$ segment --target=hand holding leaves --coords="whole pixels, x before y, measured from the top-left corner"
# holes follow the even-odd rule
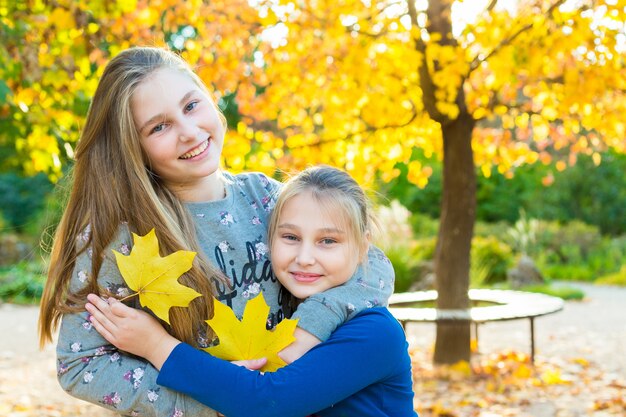
[[[153,229],[144,236],[133,235],[134,245],[129,256],[114,251],[119,270],[128,286],[137,292],[126,298],[138,295],[141,305],[150,309],[157,317],[169,323],[169,309],[173,306],[187,307],[192,300],[201,295],[194,290],[178,283],[178,278],[192,267],[192,263],[196,253],[181,250],[164,257],[160,257],[158,240]],[[281,350],[295,341],[294,332],[298,320],[285,319],[271,331],[265,329],[269,308],[261,293],[255,298],[248,302],[244,311],[243,319],[239,321],[232,309],[213,298],[215,316],[206,322],[213,328],[219,340],[219,345],[203,349],[218,358],[233,361],[267,358],[267,363],[260,370],[271,372],[287,364],[277,355]]]

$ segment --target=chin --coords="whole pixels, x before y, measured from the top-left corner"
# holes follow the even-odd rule
[[[287,288],[292,295],[298,299],[302,300],[316,293],[317,292],[306,291],[298,290],[294,289],[293,291],[288,288]]]

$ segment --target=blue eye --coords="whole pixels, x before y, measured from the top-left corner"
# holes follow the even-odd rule
[[[289,234],[286,234],[281,237],[284,239],[290,241],[296,241],[298,240],[297,236]]]
[[[165,127],[165,125],[164,123],[160,123],[151,129],[150,134],[155,133],[161,132]]]
[[[326,245],[331,245],[338,242],[334,239],[330,238],[324,238],[326,239],[322,239],[321,242],[322,243]]]
[[[193,101],[189,103],[184,107],[185,112],[189,112],[193,110],[198,104],[198,101]]]

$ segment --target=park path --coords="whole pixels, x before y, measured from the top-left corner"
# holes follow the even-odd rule
[[[54,346],[48,344],[43,350],[39,350],[37,332],[38,308],[33,306],[20,306],[9,304],[0,304],[0,417],[107,417],[120,416],[102,408],[70,397],[57,383]]]
[[[538,357],[559,356],[565,358],[585,358],[601,366],[605,372],[615,373],[626,379],[626,287],[598,286],[580,283],[568,283],[563,285],[579,287],[585,292],[585,300],[566,302],[562,311],[535,319],[535,331],[536,353]],[[482,354],[509,349],[530,353],[530,328],[529,319],[511,321],[486,323],[479,327],[479,349]],[[435,328],[431,324],[411,323],[407,329],[409,341],[414,346],[425,347],[434,344]]]
[[[569,388],[564,387],[559,395],[547,395],[540,389],[536,390],[527,405],[514,414],[501,414],[494,412],[479,413],[479,417],[513,416],[518,417],[626,417],[626,339],[626,288],[567,283],[566,285],[579,287],[585,292],[585,299],[581,301],[567,301],[562,311],[535,319],[536,363],[554,365],[562,368],[566,375],[573,364],[581,361],[589,363],[587,371],[575,371],[571,373],[575,379]],[[486,323],[479,327],[479,354],[484,355],[510,350],[530,354],[530,325],[528,319],[511,321]],[[410,323],[407,327],[407,337],[412,348],[432,350],[435,338],[435,326],[421,323]],[[615,398],[622,397],[623,411],[595,410],[594,404],[606,398]],[[416,392],[416,397],[419,401],[420,394]],[[466,416],[460,411],[459,416]]]
[[[70,416],[111,417],[116,415],[100,408],[72,398],[61,389],[56,381],[54,348],[50,345],[39,351],[36,330],[38,314],[37,307],[0,304],[0,417],[53,417]],[[577,283],[586,293],[585,301],[566,303],[564,310],[558,313],[535,319],[537,357],[584,358],[608,374],[614,374],[623,380],[626,376],[626,288],[600,287]],[[529,352],[529,325],[527,319],[509,322],[491,323],[480,326],[480,353],[485,354],[508,349]],[[425,324],[408,324],[407,335],[412,348],[430,347],[434,341],[434,326]],[[555,402],[546,401],[537,404],[531,417],[560,417]],[[570,409],[584,404],[585,397],[571,399]],[[571,413],[562,415],[588,415]]]

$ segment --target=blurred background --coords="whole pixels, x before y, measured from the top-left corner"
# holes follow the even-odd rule
[[[626,286],[626,194],[625,53],[625,1],[540,0],[460,1],[331,0],[129,1],[52,1],[30,0],[0,4],[0,299],[14,303],[37,303],[44,280],[47,252],[71,177],[73,151],[99,77],[109,59],[121,50],[138,44],[170,47],[189,61],[214,94],[230,125],[222,158],[225,170],[261,170],[281,180],[284,173],[322,162],[344,168],[371,192],[385,230],[378,241],[396,267],[396,292],[439,287],[441,296],[448,288],[493,287],[547,292],[567,298],[583,298],[582,291],[552,282],[573,280]]]
[[[539,359],[532,371],[524,354],[502,353],[471,367],[439,372],[430,367],[425,348],[412,351],[416,376],[417,406],[423,416],[543,416],[624,415],[626,385],[613,372],[624,372],[615,356],[624,339],[621,293],[612,288],[626,285],[626,0],[296,0],[10,0],[0,2],[0,307],[7,330],[21,336],[6,338],[0,356],[0,413],[12,416],[96,415],[101,409],[71,402],[54,382],[53,348],[35,354],[36,307],[43,288],[50,244],[70,182],[74,150],[99,78],[108,60],[123,49],[137,45],[164,46],[181,54],[195,69],[213,93],[229,124],[222,165],[231,171],[258,170],[278,178],[308,165],[325,163],[347,170],[370,192],[383,227],[377,243],[392,260],[396,273],[396,292],[438,288],[440,301],[447,307],[464,308],[466,289],[486,287],[542,292],[577,301],[593,291],[592,302],[566,306],[564,320],[548,318],[539,339],[554,360]],[[438,326],[434,362],[451,363],[468,359],[471,347],[469,332],[445,333]],[[491,338],[518,336],[526,343],[527,332],[501,328]],[[564,353],[592,356],[564,359]]]

